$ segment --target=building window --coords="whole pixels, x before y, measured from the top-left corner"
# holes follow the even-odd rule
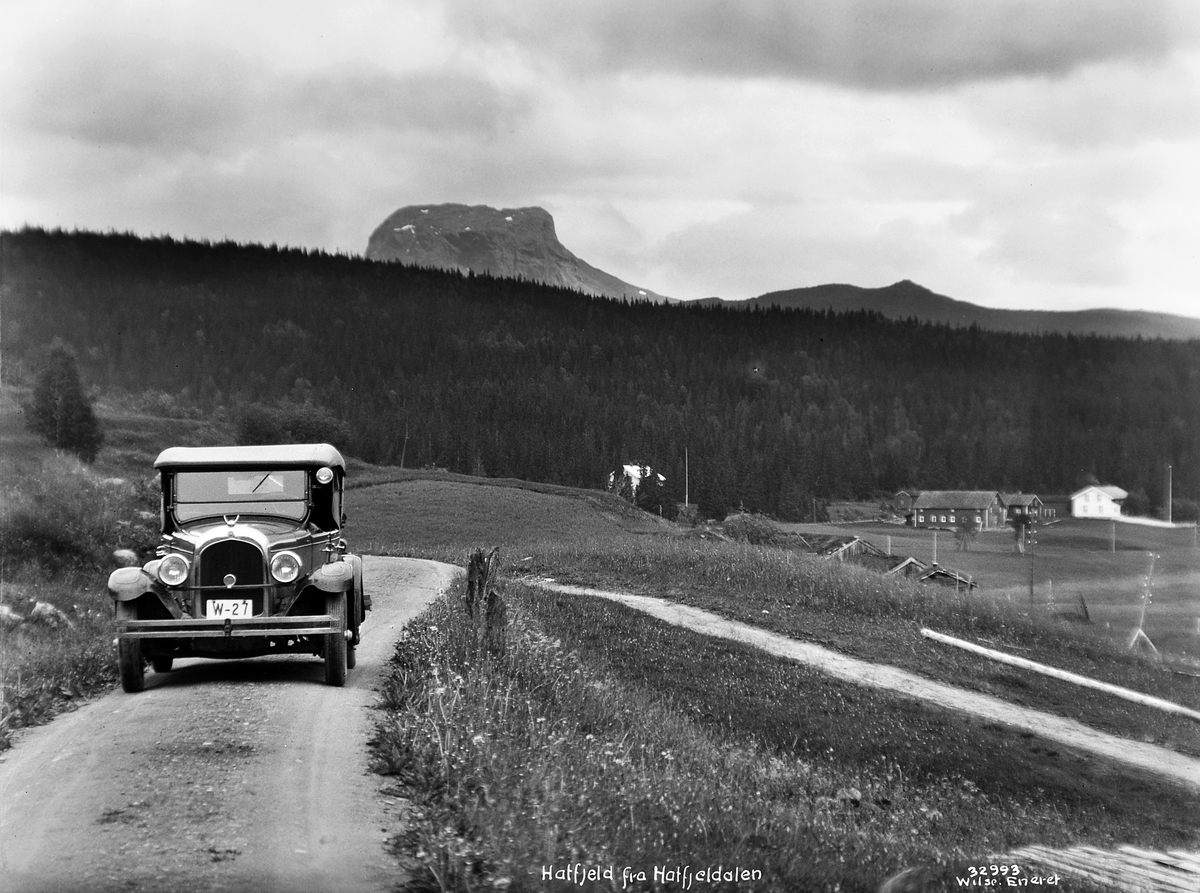
[[[924,523],[925,519],[924,515],[919,515],[917,520],[921,523]]]
[[[941,523],[946,523],[946,516],[942,515],[941,518]]]
[[[975,518],[975,523],[978,524],[982,524],[982,517],[977,515]]]
[[[952,523],[956,523],[956,520],[955,515],[951,514],[949,519],[951,524]]]

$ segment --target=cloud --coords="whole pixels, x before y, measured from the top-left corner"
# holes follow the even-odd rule
[[[995,138],[1020,140],[1033,150],[1049,146],[1065,151],[1089,151],[1100,147],[1127,148],[1151,141],[1180,141],[1200,135],[1200,61],[1194,54],[1173,58],[1155,66],[1093,65],[1069,78],[1047,82],[1023,82],[982,86],[971,91],[970,102],[963,107],[967,116]]]
[[[361,69],[356,71],[319,73],[286,85],[281,98],[297,117],[322,130],[351,129],[420,130],[431,133],[445,132],[491,134],[517,125],[531,114],[531,101],[523,95],[466,72],[439,69],[414,71],[397,74],[380,69]]]
[[[451,0],[448,22],[469,40],[492,43],[503,39],[536,57],[550,58],[565,68],[583,73],[610,71],[671,71],[727,77],[774,77],[809,80],[872,90],[921,90],[986,80],[1039,76],[1061,76],[1093,62],[1163,57],[1176,41],[1194,36],[1189,14],[1167,0],[1098,3],[1091,0],[976,0],[743,0],[737,4],[722,0],[596,0],[586,3],[562,3],[557,0],[496,0],[482,5],[471,0]]]
[[[5,101],[6,119],[34,131],[98,147],[123,146],[163,152],[236,152],[240,146],[259,145],[308,133],[360,134],[365,131],[492,134],[529,115],[529,102],[521,93],[465,71],[446,68],[393,71],[372,64],[299,70],[282,69],[217,46],[153,42],[146,38],[128,37],[105,40],[85,39],[53,50],[21,75],[19,89],[10,90]]]

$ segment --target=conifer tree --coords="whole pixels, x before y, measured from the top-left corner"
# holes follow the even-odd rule
[[[53,447],[71,452],[87,463],[94,463],[104,437],[91,405],[83,390],[74,356],[63,343],[56,341],[51,347],[44,365],[35,383],[31,402],[24,406],[27,427]]]

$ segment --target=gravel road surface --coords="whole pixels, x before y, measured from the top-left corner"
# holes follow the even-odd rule
[[[391,890],[401,878],[383,843],[398,830],[380,792],[384,781],[367,770],[375,690],[400,629],[462,571],[452,566],[424,560],[365,557],[363,581],[375,604],[363,627],[357,665],[343,689],[325,686],[320,659],[294,656],[236,661],[183,660],[168,674],[147,673],[146,691],[138,694],[113,693],[22,735],[0,763],[0,889],[7,893],[138,893],[198,893],[202,891],[286,891],[290,893],[367,893]]]

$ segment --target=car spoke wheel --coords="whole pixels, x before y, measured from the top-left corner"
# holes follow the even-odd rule
[[[349,619],[347,627],[356,633],[347,640],[347,667],[352,670],[356,665],[356,651],[357,627],[361,620],[360,597],[357,592],[352,591],[347,602],[348,616],[354,618],[352,623]]]
[[[141,692],[144,688],[144,679],[145,671],[140,639],[119,638],[118,643],[118,660],[120,681],[123,691],[130,693]],[[118,602],[116,612],[118,621],[137,620],[137,610],[134,604],[127,602]]]
[[[324,652],[325,672],[325,680],[327,684],[340,687],[344,685],[348,666],[347,661],[347,641],[345,635],[346,622],[345,593],[327,594],[326,605],[327,613],[335,618],[333,629],[326,637]]]

